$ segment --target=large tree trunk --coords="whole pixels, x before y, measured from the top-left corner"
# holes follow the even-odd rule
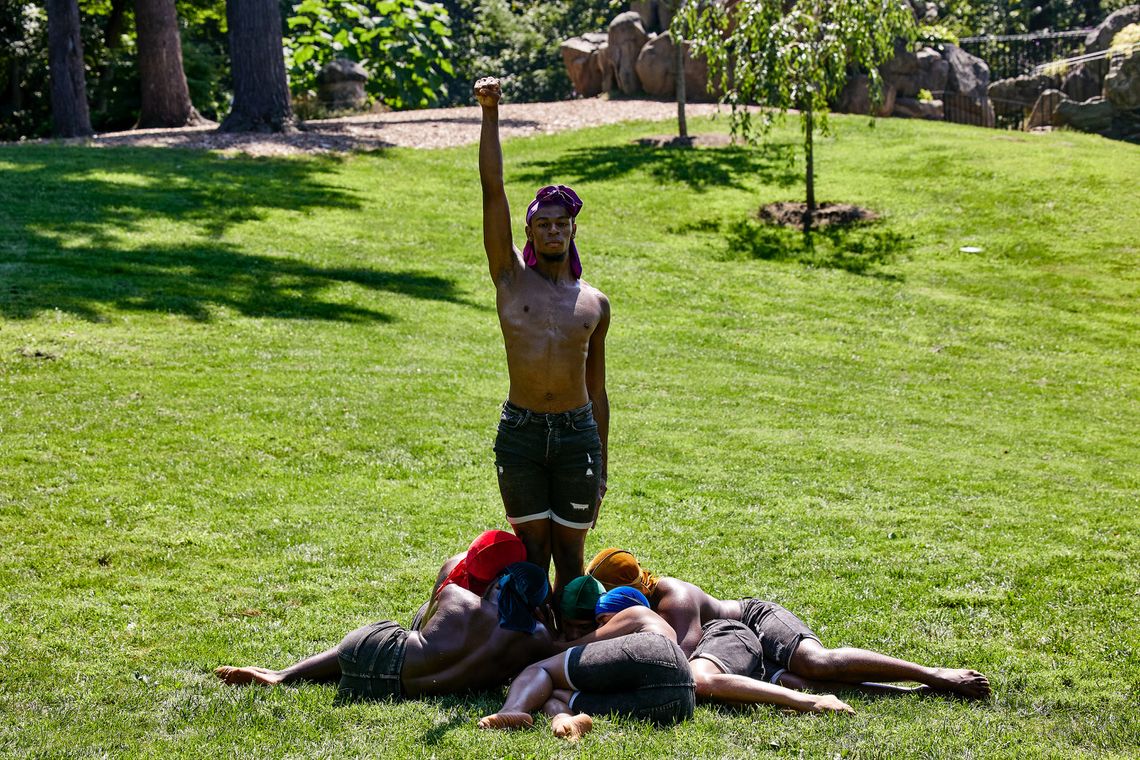
[[[203,119],[192,105],[183,68],[178,22],[174,0],[134,0],[138,44],[138,59],[141,90],[141,106],[138,127],[179,127],[202,123]]]
[[[93,134],[86,95],[86,86],[79,12],[77,0],[47,0],[49,59],[51,83],[51,100],[53,119],[53,134],[59,137],[89,136]]]
[[[279,6],[277,0],[227,0],[226,9],[234,86],[234,98],[231,111],[219,127],[222,132],[278,132],[294,130],[294,121],[285,70]]]

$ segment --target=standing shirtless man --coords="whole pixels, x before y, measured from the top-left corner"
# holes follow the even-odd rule
[[[505,345],[510,386],[502,411],[495,446],[498,480],[508,519],[527,549],[528,560],[546,569],[554,558],[556,595],[572,579],[582,574],[585,535],[595,521],[606,488],[609,409],[605,386],[604,342],[610,319],[610,302],[601,292],[580,279],[581,265],[575,243],[576,217],[583,204],[573,190],[562,185],[541,188],[526,210],[526,245],[521,253],[513,244],[509,209],[503,181],[503,161],[498,129],[498,105],[502,92],[497,78],[483,78],[474,83],[475,95],[482,109],[479,166],[482,187],[484,240]]]

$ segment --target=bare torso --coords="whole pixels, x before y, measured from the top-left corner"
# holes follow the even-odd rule
[[[509,276],[501,278],[497,285],[497,308],[505,345],[510,383],[509,400],[516,405],[537,412],[563,412],[583,406],[589,401],[586,382],[586,366],[591,338],[608,310],[608,304],[600,291],[581,280],[552,282],[535,270],[522,267]]]
[[[652,608],[675,630],[679,644],[686,655],[690,655],[699,642],[702,625],[712,620],[721,619],[739,620],[741,616],[740,602],[733,600],[720,600],[713,597],[696,585],[670,577],[664,577],[659,579],[651,600]]]
[[[404,693],[409,696],[434,695],[499,686],[533,662],[548,656],[555,651],[548,631],[540,623],[532,635],[499,628],[497,607],[498,591],[491,591],[485,599],[455,585],[448,585],[439,592],[438,606],[424,623],[422,630],[409,634],[401,677]]]

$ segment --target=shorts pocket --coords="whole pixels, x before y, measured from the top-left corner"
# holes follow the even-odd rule
[[[587,432],[597,430],[598,426],[596,421],[591,413],[580,418],[570,420],[569,425],[575,432]]]
[[[501,412],[500,418],[498,426],[500,430],[514,430],[519,428],[525,422],[527,415],[526,411],[521,411],[503,408]]]

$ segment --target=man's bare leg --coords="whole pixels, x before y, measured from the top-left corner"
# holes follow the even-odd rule
[[[571,528],[553,522],[551,548],[555,570],[554,594],[557,598],[564,586],[574,579],[582,575],[584,571],[584,546],[587,530]]]
[[[569,704],[572,694],[571,690],[555,689],[552,696],[543,706],[544,713],[551,718],[552,731],[555,736],[566,740],[571,743],[575,743],[585,734],[592,730],[593,722],[591,715],[583,713],[572,715]]]
[[[513,681],[503,706],[499,711],[480,720],[477,726],[482,729],[508,729],[528,727],[533,725],[532,713],[545,705],[554,694],[555,689],[571,689],[565,673],[565,654],[558,654],[527,667]]]
[[[256,684],[268,686],[291,683],[296,681],[325,682],[338,681],[341,675],[337,647],[312,656],[282,670],[273,670],[257,667],[244,667],[222,666],[215,669],[216,676],[225,683],[232,685],[241,685]]]
[[[527,560],[548,572],[551,560],[551,530],[552,522],[549,517],[520,523],[512,526],[515,533],[523,543],[527,553]]]
[[[972,699],[981,699],[989,696],[991,689],[987,678],[975,670],[927,667],[864,649],[850,648],[827,649],[813,639],[803,639],[790,660],[789,669],[793,674],[815,681],[834,681],[848,683],[914,681],[924,684],[938,691],[949,692]]]
[[[802,712],[830,712],[854,714],[854,710],[832,694],[810,695],[779,685],[773,684],[746,676],[723,672],[717,665],[705,658],[697,658],[690,662],[698,698],[728,703],[745,704],[765,703],[786,707]]]

